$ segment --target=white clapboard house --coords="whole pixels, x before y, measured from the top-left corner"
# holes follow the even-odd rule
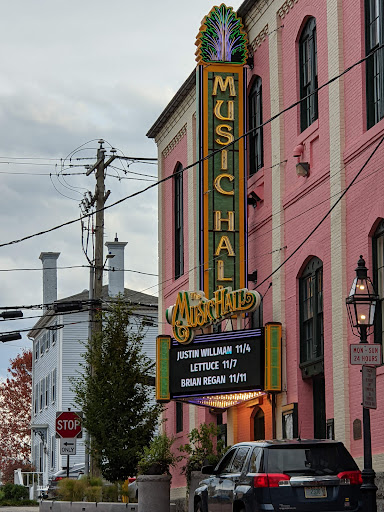
[[[71,378],[77,376],[82,369],[80,364],[84,362],[81,355],[85,350],[83,342],[88,339],[89,311],[69,313],[55,313],[46,307],[44,314],[30,331],[29,336],[33,341],[33,367],[32,420],[31,424],[32,442],[32,462],[36,471],[43,472],[43,486],[47,485],[50,478],[54,473],[66,466],[66,456],[60,456],[59,441],[55,434],[56,411],[78,410],[74,404],[74,395],[71,389]],[[157,331],[157,297],[124,288],[124,254],[125,242],[119,242],[116,237],[114,242],[106,242],[109,253],[114,255],[114,259],[109,259],[109,267],[116,270],[108,272],[109,278],[108,286],[103,286],[103,299],[107,300],[123,293],[126,300],[135,307],[134,314],[141,318],[145,317],[146,328],[144,342],[144,349],[148,356],[155,361],[155,350]],[[54,252],[43,252],[40,256],[43,266],[43,301],[45,305],[72,301],[87,301],[90,293],[86,290],[75,295],[57,300],[57,260],[60,253]],[[84,437],[77,441],[76,455],[70,455],[70,465],[85,463]]]

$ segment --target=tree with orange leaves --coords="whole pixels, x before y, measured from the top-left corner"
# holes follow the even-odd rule
[[[31,451],[31,436],[30,432],[31,414],[32,379],[32,354],[30,350],[25,350],[10,361],[10,366],[8,369],[8,377],[5,381],[0,383],[0,411],[1,415],[0,430],[0,469],[2,476],[2,482],[13,481],[13,469],[18,468],[30,469]]]

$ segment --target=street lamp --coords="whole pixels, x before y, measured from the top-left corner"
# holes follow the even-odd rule
[[[372,281],[367,275],[367,270],[364,259],[361,255],[356,269],[356,276],[353,282],[349,295],[346,300],[348,314],[353,334],[360,337],[360,343],[364,344],[368,342],[367,337],[369,329],[373,327],[375,310],[378,297],[375,292]],[[372,467],[370,412],[369,408],[363,407],[363,420],[364,468],[362,472],[362,478],[363,482],[361,488],[363,499],[363,508],[364,512],[377,512],[376,497],[375,473]]]

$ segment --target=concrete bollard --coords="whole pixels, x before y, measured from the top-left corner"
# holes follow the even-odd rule
[[[170,512],[170,489],[171,475],[141,475],[137,477],[138,493],[138,512]]]
[[[203,481],[204,475],[200,472],[202,471],[192,471],[191,474],[190,484],[189,489],[188,510],[188,512],[194,512],[194,494],[195,490],[199,487],[199,483],[202,479]]]

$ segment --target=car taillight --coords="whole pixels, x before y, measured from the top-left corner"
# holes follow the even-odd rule
[[[282,474],[268,473],[270,474],[259,473],[254,476],[254,488],[262,488],[277,487],[285,485],[288,485],[288,481],[290,480],[290,476],[286,474]]]
[[[63,479],[63,477],[57,477],[53,480],[55,481],[59,481]]]
[[[342,472],[337,475],[340,480],[340,485],[360,485],[363,483],[361,473],[358,469],[354,471],[348,471]]]

